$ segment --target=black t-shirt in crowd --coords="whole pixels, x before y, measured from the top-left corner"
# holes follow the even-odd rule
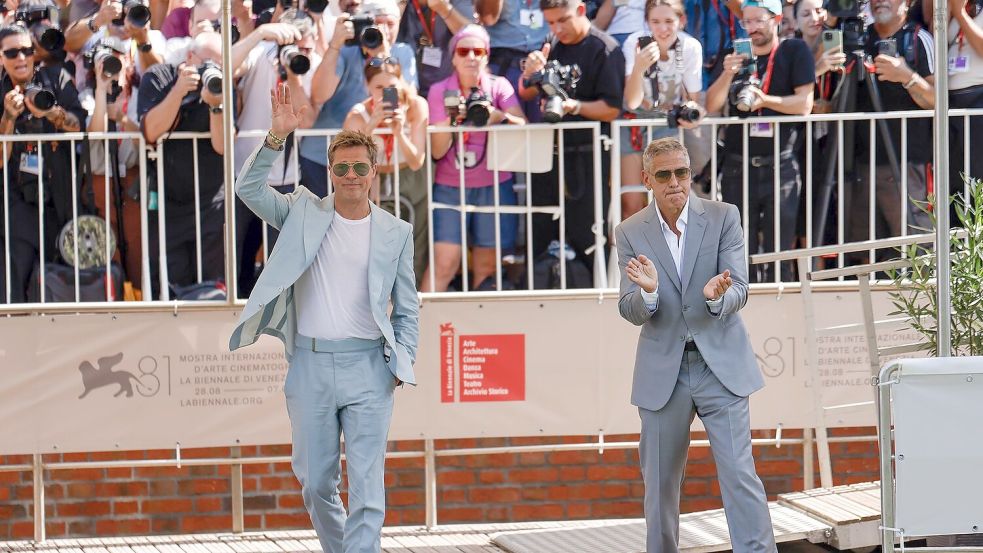
[[[755,64],[757,74],[763,85],[768,81],[767,94],[781,97],[793,95],[796,87],[815,84],[815,71],[814,58],[807,44],[800,39],[790,38],[781,42],[775,52],[776,57],[772,68],[773,74],[768,80],[767,68],[771,53],[755,57]],[[753,125],[753,118],[758,115],[765,116],[785,115],[770,109],[752,112],[750,117],[752,124],[749,130],[749,154],[753,156],[768,156],[774,154],[774,124],[770,127],[772,135],[764,136],[769,133],[767,128],[758,128]],[[786,123],[780,125],[779,151],[787,151],[792,148],[802,128],[802,123]],[[743,145],[743,125],[728,125],[725,134],[725,145],[728,153],[741,154]],[[731,116],[738,113],[735,105],[731,103],[728,89],[728,103]],[[732,48],[726,53],[733,53]]]
[[[929,32],[909,21],[905,26],[891,37],[895,40],[899,57],[903,58],[906,64],[924,78],[934,73],[934,55],[933,38]],[[908,149],[908,163],[929,163],[932,158],[932,120],[928,118],[912,118],[907,123]],[[877,80],[877,85],[882,102],[882,111],[922,110],[901,83]],[[858,122],[855,133],[859,159],[870,160],[869,122]],[[890,118],[887,122],[898,163],[901,163],[901,120]],[[858,89],[857,112],[876,112],[866,81]],[[882,39],[871,26],[865,39],[865,52],[873,58],[877,56],[878,42]],[[883,136],[878,128],[876,133],[877,156],[875,163],[886,166],[889,162]]]
[[[164,188],[164,195],[168,208],[193,209],[195,174],[193,140],[185,139],[162,140],[168,138],[166,134],[161,137],[163,144],[164,183],[158,183],[158,187]],[[216,208],[224,204],[224,184],[223,159],[212,147],[210,137],[197,139],[199,188],[202,210],[212,207]],[[142,127],[145,114],[164,100],[177,81],[178,67],[168,64],[156,64],[142,76],[138,95],[137,112]],[[197,100],[180,108],[174,131],[204,132],[209,130],[209,106],[202,101]]]
[[[610,106],[621,109],[623,104],[623,93],[625,81],[625,62],[621,49],[616,41],[604,31],[592,26],[589,34],[579,43],[569,45],[550,39],[552,43],[549,59],[558,61],[563,65],[577,64],[581,71],[581,76],[574,89],[573,98],[583,101],[591,101],[602,100]],[[593,140],[592,131],[585,129],[566,131],[564,137],[565,145],[572,146],[587,144]],[[562,122],[581,122],[590,120],[580,115],[567,114],[563,117]],[[600,130],[604,134],[610,134],[610,124],[603,123]]]

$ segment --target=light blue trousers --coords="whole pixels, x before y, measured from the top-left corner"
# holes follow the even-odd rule
[[[376,340],[318,341],[314,352],[311,339],[298,336],[297,345],[291,359],[284,388],[291,425],[293,447],[292,468],[301,485],[304,502],[325,553],[378,553],[381,549],[381,532],[385,515],[384,460],[393,405],[394,377],[384,361],[382,342]],[[338,489],[341,475],[340,440],[342,433],[345,439],[349,512],[347,516]]]
[[[714,375],[698,351],[684,352],[676,385],[668,402],[662,409],[655,411],[639,408],[641,420],[640,459],[645,488],[644,511],[647,528],[647,553],[678,553],[680,502],[680,495],[690,440],[690,429],[695,415],[699,415],[708,435],[715,463],[733,551],[737,553],[773,553],[777,552],[765,490],[755,470],[752,452],[748,398],[734,395]]]

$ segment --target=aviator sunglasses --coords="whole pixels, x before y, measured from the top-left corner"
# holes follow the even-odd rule
[[[343,162],[339,162],[332,165],[332,171],[336,177],[343,177],[347,175],[350,169],[354,171],[357,176],[364,177],[368,175],[371,169],[370,164],[363,162],[357,162],[351,163]]]
[[[691,169],[688,167],[681,167],[673,170],[661,170],[651,173],[654,178],[658,183],[663,184],[668,183],[673,175],[674,175],[677,181],[681,181],[688,180],[691,175]]]

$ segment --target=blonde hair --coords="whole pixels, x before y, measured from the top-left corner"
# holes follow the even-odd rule
[[[664,6],[671,8],[678,18],[682,19],[685,15],[685,12],[683,4],[680,0],[646,0],[645,6],[644,17],[647,22],[651,12],[655,7]]]
[[[370,165],[375,166],[378,153],[378,149],[376,144],[372,137],[361,132],[350,130],[342,130],[332,139],[328,149],[328,160],[330,165],[334,157],[335,152],[340,149],[362,147],[366,148]]]
[[[642,155],[643,167],[647,172],[656,156],[668,153],[677,152],[681,152],[684,156],[686,160],[686,164],[689,165],[690,161],[689,155],[687,149],[678,139],[671,137],[666,137],[649,142]]]

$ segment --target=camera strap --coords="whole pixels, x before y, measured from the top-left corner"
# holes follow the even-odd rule
[[[427,42],[424,44],[422,40],[418,40],[422,46],[434,46],[434,32],[436,20],[436,12],[430,9],[430,12],[429,25],[428,25],[421,5],[420,4],[419,0],[412,0],[413,6],[423,30],[423,32],[426,37]]]
[[[769,57],[763,77],[761,77],[762,84],[761,89],[764,94],[768,94],[773,76],[774,70],[774,65],[778,49],[782,41],[777,41],[773,47]],[[757,63],[755,60],[755,75],[757,78]]]
[[[735,19],[733,13],[729,13],[729,18],[725,17],[719,3],[719,0],[712,0],[712,4],[722,26],[727,26],[729,29],[729,35],[732,41],[736,38]]]

